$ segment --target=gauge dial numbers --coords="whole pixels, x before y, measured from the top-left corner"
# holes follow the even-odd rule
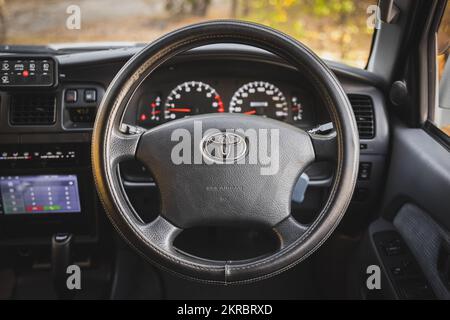
[[[236,91],[231,100],[229,110],[232,113],[241,113],[249,115],[259,115],[276,119],[283,120],[287,118],[289,113],[288,101],[283,93],[274,85],[267,82],[259,81],[251,82],[244,85]]]
[[[179,85],[171,91],[165,103],[164,119],[169,121],[182,118],[186,116],[208,113],[217,113],[215,112],[223,113],[225,112],[225,108],[221,98],[214,88],[205,83],[196,81],[188,81],[190,82],[185,82]]]

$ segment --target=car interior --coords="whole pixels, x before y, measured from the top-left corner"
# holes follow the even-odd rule
[[[15,32],[12,14],[20,1],[0,1],[0,28],[10,27],[0,45],[0,300],[44,299],[161,300],[445,300],[450,299],[450,67],[450,4],[445,0],[375,0],[375,28],[369,38],[367,61],[357,66],[321,55],[315,48],[267,23],[248,19],[206,19],[184,24],[145,42],[73,42],[37,45],[7,37]],[[155,1],[173,5],[189,3],[200,13],[219,1]],[[68,278],[74,265],[81,272],[80,288],[70,288]],[[122,41],[121,24],[116,22],[117,41]],[[357,51],[357,43],[349,39],[349,51]],[[34,31],[45,39],[45,29]],[[361,15],[370,19],[369,10]]]

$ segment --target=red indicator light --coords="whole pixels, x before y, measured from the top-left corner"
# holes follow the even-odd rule
[[[143,113],[140,117],[140,120],[143,121],[147,120],[147,116],[144,114]]]
[[[29,75],[29,71],[28,70],[24,70],[22,73],[23,77],[28,77]]]

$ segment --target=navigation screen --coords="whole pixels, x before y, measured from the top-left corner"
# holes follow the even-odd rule
[[[0,212],[6,215],[19,214],[35,214],[60,213],[81,212],[77,175],[40,175],[38,176],[0,176]]]

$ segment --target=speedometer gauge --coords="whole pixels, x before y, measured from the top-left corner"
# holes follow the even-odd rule
[[[167,98],[165,105],[164,116],[165,120],[173,120],[185,117],[186,116],[198,114],[220,112],[225,112],[225,108],[221,98],[214,88],[209,85],[202,82],[194,81],[190,81],[181,84],[172,90]]]
[[[260,81],[256,81],[244,85],[235,92],[230,103],[230,112],[235,113],[241,113],[251,115],[259,115],[282,120],[288,118],[288,103],[283,93],[274,85],[267,82]]]

